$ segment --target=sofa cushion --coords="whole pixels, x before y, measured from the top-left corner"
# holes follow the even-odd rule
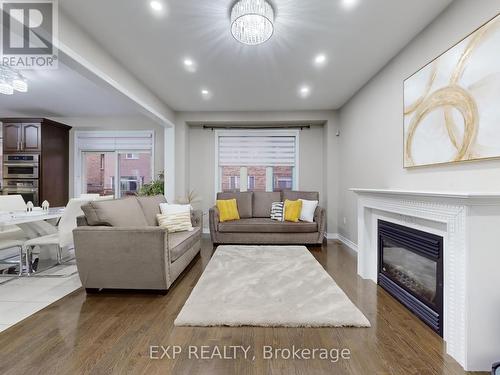
[[[82,206],[82,209],[90,226],[103,225],[117,227],[148,227],[148,222],[136,197],[129,197],[124,199],[111,200],[107,201],[92,201],[87,205]]]
[[[299,199],[308,200],[313,200],[311,201],[318,200],[319,202],[319,193],[317,192],[294,191],[293,191],[283,191],[283,196],[282,201],[289,200],[294,201]]]
[[[201,240],[201,227],[195,227],[193,231],[187,232],[180,232],[168,234],[168,246],[170,253],[170,260],[172,264],[175,261],[188,251],[197,242]]]
[[[271,214],[271,208],[273,203],[281,200],[281,192],[254,192],[253,197],[252,216],[256,218],[269,218]]]
[[[157,219],[156,215],[160,213],[160,204],[167,202],[165,196],[161,195],[154,196],[150,196],[136,197],[142,209],[149,226],[157,226]]]
[[[281,222],[273,220],[269,218],[252,218],[248,219],[242,219],[238,221],[219,223],[218,228],[219,232],[224,233],[312,233],[318,231],[317,223],[297,222],[298,223],[288,222]]]
[[[223,200],[236,199],[238,211],[240,218],[252,218],[252,204],[253,192],[224,192],[222,193],[217,193],[217,200]]]

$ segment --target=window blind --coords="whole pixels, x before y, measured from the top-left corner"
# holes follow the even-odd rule
[[[219,162],[219,166],[295,166],[296,154],[296,136],[220,136],[218,146]]]
[[[152,132],[134,131],[115,132],[113,131],[108,132],[104,131],[100,132],[96,131],[90,131],[88,132],[79,132],[77,136],[78,149],[85,151],[107,151],[124,150],[128,151],[141,150],[152,150],[154,141]]]

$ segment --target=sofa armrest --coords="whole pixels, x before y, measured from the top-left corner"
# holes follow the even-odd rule
[[[218,208],[215,206],[209,209],[209,226],[212,242],[216,243],[216,234],[220,220],[219,217],[219,212]]]
[[[165,228],[157,227],[123,227],[83,226],[73,230],[76,260],[82,284],[88,288],[110,287],[111,288],[121,284],[120,288],[133,288],[134,283],[142,289],[167,289],[168,271],[170,258],[168,248],[168,234]]]
[[[319,231],[321,237],[322,239],[326,230],[326,221],[327,223],[326,214],[326,210],[322,207],[318,206],[316,209],[314,216],[314,220],[318,225],[318,233]]]
[[[192,226],[194,227],[198,227],[203,228],[203,211],[199,210],[193,210],[191,213],[191,218]]]

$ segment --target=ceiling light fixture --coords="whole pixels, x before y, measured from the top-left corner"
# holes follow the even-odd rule
[[[202,88],[201,93],[204,99],[210,99],[212,95],[211,92],[207,89],[203,89]]]
[[[183,63],[185,70],[192,73],[196,72],[197,68],[197,65],[195,61],[190,58],[185,58],[183,61]]]
[[[233,5],[231,12],[231,33],[236,40],[247,45],[256,45],[261,44],[270,39],[274,32],[274,10],[268,1],[262,0],[240,0]]]
[[[318,54],[314,59],[314,63],[317,67],[321,67],[321,66],[325,65],[327,58],[325,54]]]
[[[163,5],[160,1],[154,0],[150,2],[150,4],[151,8],[156,11],[162,11],[163,9]]]
[[[349,9],[353,8],[358,4],[358,0],[342,0],[342,6],[347,9]]]
[[[303,98],[305,98],[309,96],[311,91],[310,87],[303,85],[305,86],[301,86],[299,90],[299,95]]]
[[[22,92],[28,92],[28,84],[26,78],[19,72],[15,70],[10,67],[4,65],[0,65],[0,94],[9,95],[13,95],[15,91]]]

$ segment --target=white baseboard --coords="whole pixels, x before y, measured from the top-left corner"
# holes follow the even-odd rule
[[[351,249],[356,252],[358,252],[358,245],[339,233],[326,233],[325,235],[326,239],[331,240],[338,240]]]
[[[325,233],[325,238],[328,240],[338,240],[339,238],[339,234],[337,233]]]

